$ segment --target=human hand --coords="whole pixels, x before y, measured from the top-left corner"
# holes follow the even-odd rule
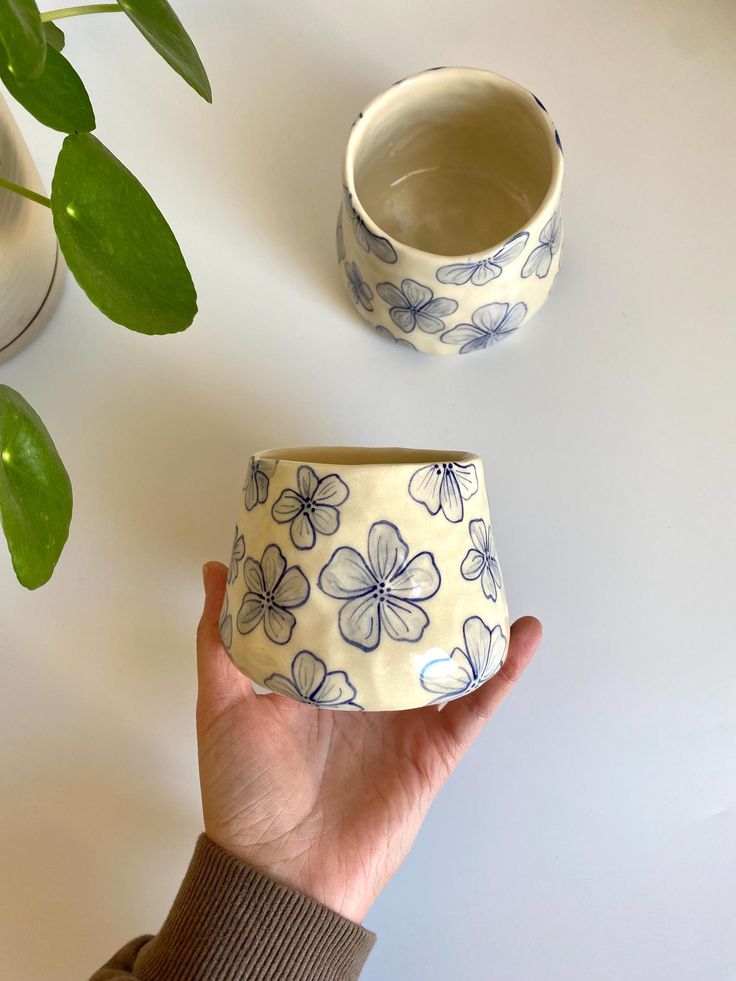
[[[204,566],[205,605],[197,636],[198,682],[197,724],[201,789],[206,833],[215,843],[239,859],[355,922],[361,922],[374,900],[406,856],[434,797],[462,756],[517,681],[539,645],[542,625],[532,617],[524,617],[513,625],[507,658],[501,671],[472,694],[446,704],[441,712],[434,706],[402,712],[356,713],[321,710],[278,695],[256,696],[249,679],[235,668],[221,642],[218,623],[226,585],[226,566],[212,562]]]

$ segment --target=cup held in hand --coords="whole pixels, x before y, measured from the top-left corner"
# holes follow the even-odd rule
[[[506,655],[509,633],[506,596],[492,534],[481,461],[474,454],[459,452],[335,447],[273,450],[256,454],[249,462],[237,520],[220,627],[222,639],[235,664],[255,682],[279,694],[323,708],[358,711],[407,709],[452,699],[472,691],[498,671]]]

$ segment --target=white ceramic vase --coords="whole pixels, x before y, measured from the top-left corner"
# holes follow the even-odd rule
[[[0,362],[7,360],[28,344],[47,322],[60,296],[64,267],[59,251],[50,209],[0,187]],[[39,175],[17,125],[4,100],[0,95],[0,177],[44,194]]]

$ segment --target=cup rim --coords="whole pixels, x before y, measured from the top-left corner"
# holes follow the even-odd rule
[[[480,461],[478,455],[469,451],[420,449],[401,447],[375,447],[339,445],[337,446],[313,446],[277,448],[260,451],[253,455],[256,460],[270,460],[281,464],[333,466],[343,468],[374,467],[391,467],[410,466],[416,468],[429,465],[445,463],[476,464]]]
[[[360,217],[374,234],[387,238],[412,256],[430,256],[438,260],[451,262],[463,259],[469,261],[480,260],[490,253],[495,253],[500,247],[533,224],[560,195],[564,165],[564,159],[556,127],[543,103],[527,88],[513,80],[487,69],[464,66],[440,66],[417,72],[395,82],[372,98],[361,111],[352,125],[344,154],[342,179],[354,207],[360,211]],[[451,255],[425,251],[389,235],[381,226],[377,224],[361,202],[355,186],[355,160],[361,139],[359,121],[379,111],[382,104],[396,96],[396,88],[406,83],[410,84],[440,71],[453,73],[457,76],[483,76],[503,87],[511,88],[529,97],[539,117],[544,120],[548,143],[551,149],[552,171],[548,186],[540,205],[524,224],[503,239],[477,251]]]

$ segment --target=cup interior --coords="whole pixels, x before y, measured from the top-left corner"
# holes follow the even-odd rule
[[[259,453],[258,458],[298,463],[352,466],[400,465],[405,464],[419,465],[432,463],[453,462],[462,463],[476,459],[475,454],[459,451],[443,451],[384,447],[297,447],[291,448],[273,449]]]
[[[398,83],[372,102],[352,132],[348,147],[346,174],[349,189],[352,181],[359,204],[386,235],[415,249],[445,257],[490,251],[524,227],[542,206],[558,167],[553,124],[529,92],[513,82],[483,70],[448,68],[425,72]]]

